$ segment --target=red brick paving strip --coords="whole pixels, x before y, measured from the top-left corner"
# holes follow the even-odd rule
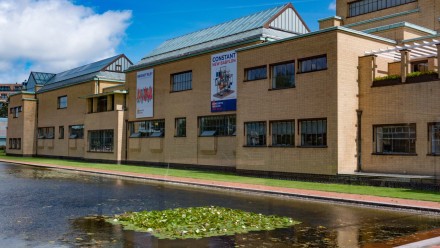
[[[42,167],[63,169],[76,171],[89,172],[109,175],[122,176],[160,181],[212,187],[247,191],[301,197],[316,199],[328,200],[377,206],[394,207],[416,210],[420,210],[440,213],[440,202],[433,202],[416,200],[364,195],[331,192],[312,190],[289,188],[239,183],[189,178],[157,175],[126,172],[115,171],[99,169],[82,168],[67,166],[54,165],[39,163],[19,162],[0,159],[0,162],[28,165]]]

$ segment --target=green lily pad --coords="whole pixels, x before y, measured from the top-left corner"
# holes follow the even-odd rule
[[[272,230],[278,228],[285,228],[301,223],[286,217],[282,217],[271,215],[270,216],[226,208],[210,206],[210,207],[179,208],[160,211],[153,211],[131,212],[120,215],[107,219],[107,221],[113,224],[123,225],[124,229],[150,233],[160,239],[186,239],[191,238],[196,239],[215,236],[231,235],[253,231]]]

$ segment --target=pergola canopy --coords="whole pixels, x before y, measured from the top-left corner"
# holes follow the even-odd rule
[[[440,44],[440,40],[436,39],[428,40],[414,42],[397,46],[391,48],[375,50],[365,52],[365,55],[375,55],[386,58],[391,59],[395,61],[401,61],[401,50],[407,50],[411,52],[409,52],[410,60],[432,57],[437,57],[438,51],[438,47]]]

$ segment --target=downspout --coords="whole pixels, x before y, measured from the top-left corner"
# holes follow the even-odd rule
[[[362,159],[361,161],[362,155],[361,157],[362,151],[362,147],[361,143],[362,139],[362,134],[361,130],[362,126],[362,110],[358,110],[360,109],[356,110],[357,114],[357,137],[356,141],[357,149],[357,167],[355,171],[356,172],[361,172],[362,170]]]
[[[37,107],[36,105],[36,129],[37,129],[34,135],[34,140],[35,138],[34,144],[35,142],[35,154],[36,158],[38,155],[38,124],[39,108],[39,101],[37,92],[35,92],[35,97],[37,102],[36,103]],[[24,119],[24,116],[23,117]]]

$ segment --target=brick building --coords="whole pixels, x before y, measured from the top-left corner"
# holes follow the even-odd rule
[[[374,0],[344,1],[337,1],[337,16],[320,20],[320,30],[311,32],[293,6],[287,4],[166,41],[135,65],[124,68],[125,78],[116,83],[100,81],[102,86],[96,88],[96,80],[90,80],[88,84],[66,84],[64,88],[48,89],[46,85],[32,93],[24,92],[11,97],[12,109],[29,100],[29,110],[23,108],[23,114],[31,113],[26,122],[28,134],[8,130],[8,138],[22,139],[28,137],[29,141],[20,141],[29,148],[8,148],[8,154],[57,156],[153,164],[180,164],[196,166],[223,167],[246,171],[331,175],[367,172],[425,175],[438,178],[440,174],[440,112],[439,106],[440,80],[438,74],[440,33],[440,8],[435,0]],[[46,111],[65,95],[72,99],[71,93],[83,100],[67,107],[75,112],[75,117],[61,115],[62,110]],[[83,134],[80,140],[70,124],[83,126]],[[18,118],[16,127],[23,127],[23,121]],[[59,135],[68,133],[61,142]],[[97,111],[105,106],[108,111]]]

